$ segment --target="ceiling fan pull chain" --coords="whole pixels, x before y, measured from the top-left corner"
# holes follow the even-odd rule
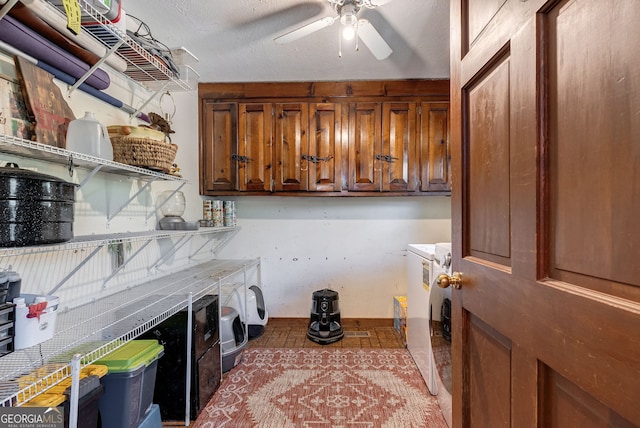
[[[339,58],[342,58],[342,32],[340,31],[338,32],[339,44],[339,49],[338,54]]]
[[[358,21],[354,24],[355,28],[355,49],[357,53],[359,50],[359,39],[358,35],[359,23]]]

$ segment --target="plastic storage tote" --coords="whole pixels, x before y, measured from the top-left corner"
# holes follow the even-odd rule
[[[159,405],[153,403],[151,408],[147,415],[138,427],[139,428],[162,428],[162,424],[160,410]]]
[[[99,402],[100,415],[103,428],[136,428],[145,418],[147,412],[151,409],[157,368],[157,360],[163,355],[164,349],[156,340],[135,340],[127,343],[96,363],[108,366],[108,374],[102,378],[104,393]]]
[[[103,387],[98,376],[93,375],[80,379],[79,387],[79,396],[77,422],[77,428],[98,428],[99,411],[98,402],[103,393]],[[64,393],[66,400],[64,403],[64,424],[65,428],[69,427],[71,387],[68,387]]]
[[[107,367],[100,365],[88,365],[80,370],[79,393],[77,428],[97,428],[99,419],[99,399],[103,393],[103,387],[99,379],[107,374]],[[72,378],[67,378],[48,390],[47,393],[54,394],[63,395],[66,400],[63,404],[64,408],[64,426],[69,428],[71,386]]]

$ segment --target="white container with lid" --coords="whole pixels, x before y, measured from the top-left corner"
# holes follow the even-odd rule
[[[83,118],[72,120],[69,124],[66,136],[66,149],[72,151],[85,154],[107,160],[113,160],[113,149],[109,137],[107,128],[98,121],[92,112],[86,112]]]
[[[57,296],[48,295],[46,296],[31,294],[23,294],[18,298],[14,299],[15,309],[15,322],[14,348],[15,350],[27,348],[52,338],[55,331],[56,322],[59,300]],[[47,303],[46,309],[38,314],[32,314],[28,307],[42,299],[42,296]]]

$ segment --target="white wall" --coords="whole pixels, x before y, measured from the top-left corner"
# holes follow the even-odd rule
[[[261,257],[263,290],[270,315],[276,317],[309,317],[312,291],[328,288],[338,291],[340,296],[341,316],[345,318],[393,318],[393,296],[406,294],[406,249],[409,242],[440,242],[450,240],[450,199],[446,197],[305,198],[291,197],[246,197],[236,199],[241,232],[221,251],[220,256],[226,258]]]

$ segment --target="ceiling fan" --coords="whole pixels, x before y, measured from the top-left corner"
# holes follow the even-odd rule
[[[292,42],[320,30],[333,24],[338,20],[342,26],[339,41],[339,56],[341,56],[342,38],[349,39],[356,38],[356,50],[358,50],[358,38],[364,43],[378,60],[382,60],[388,57],[392,52],[391,48],[368,20],[360,18],[358,18],[358,14],[363,7],[372,9],[387,3],[393,0],[327,0],[332,6],[337,15],[325,17],[288,32],[274,39],[277,44],[284,44]]]

